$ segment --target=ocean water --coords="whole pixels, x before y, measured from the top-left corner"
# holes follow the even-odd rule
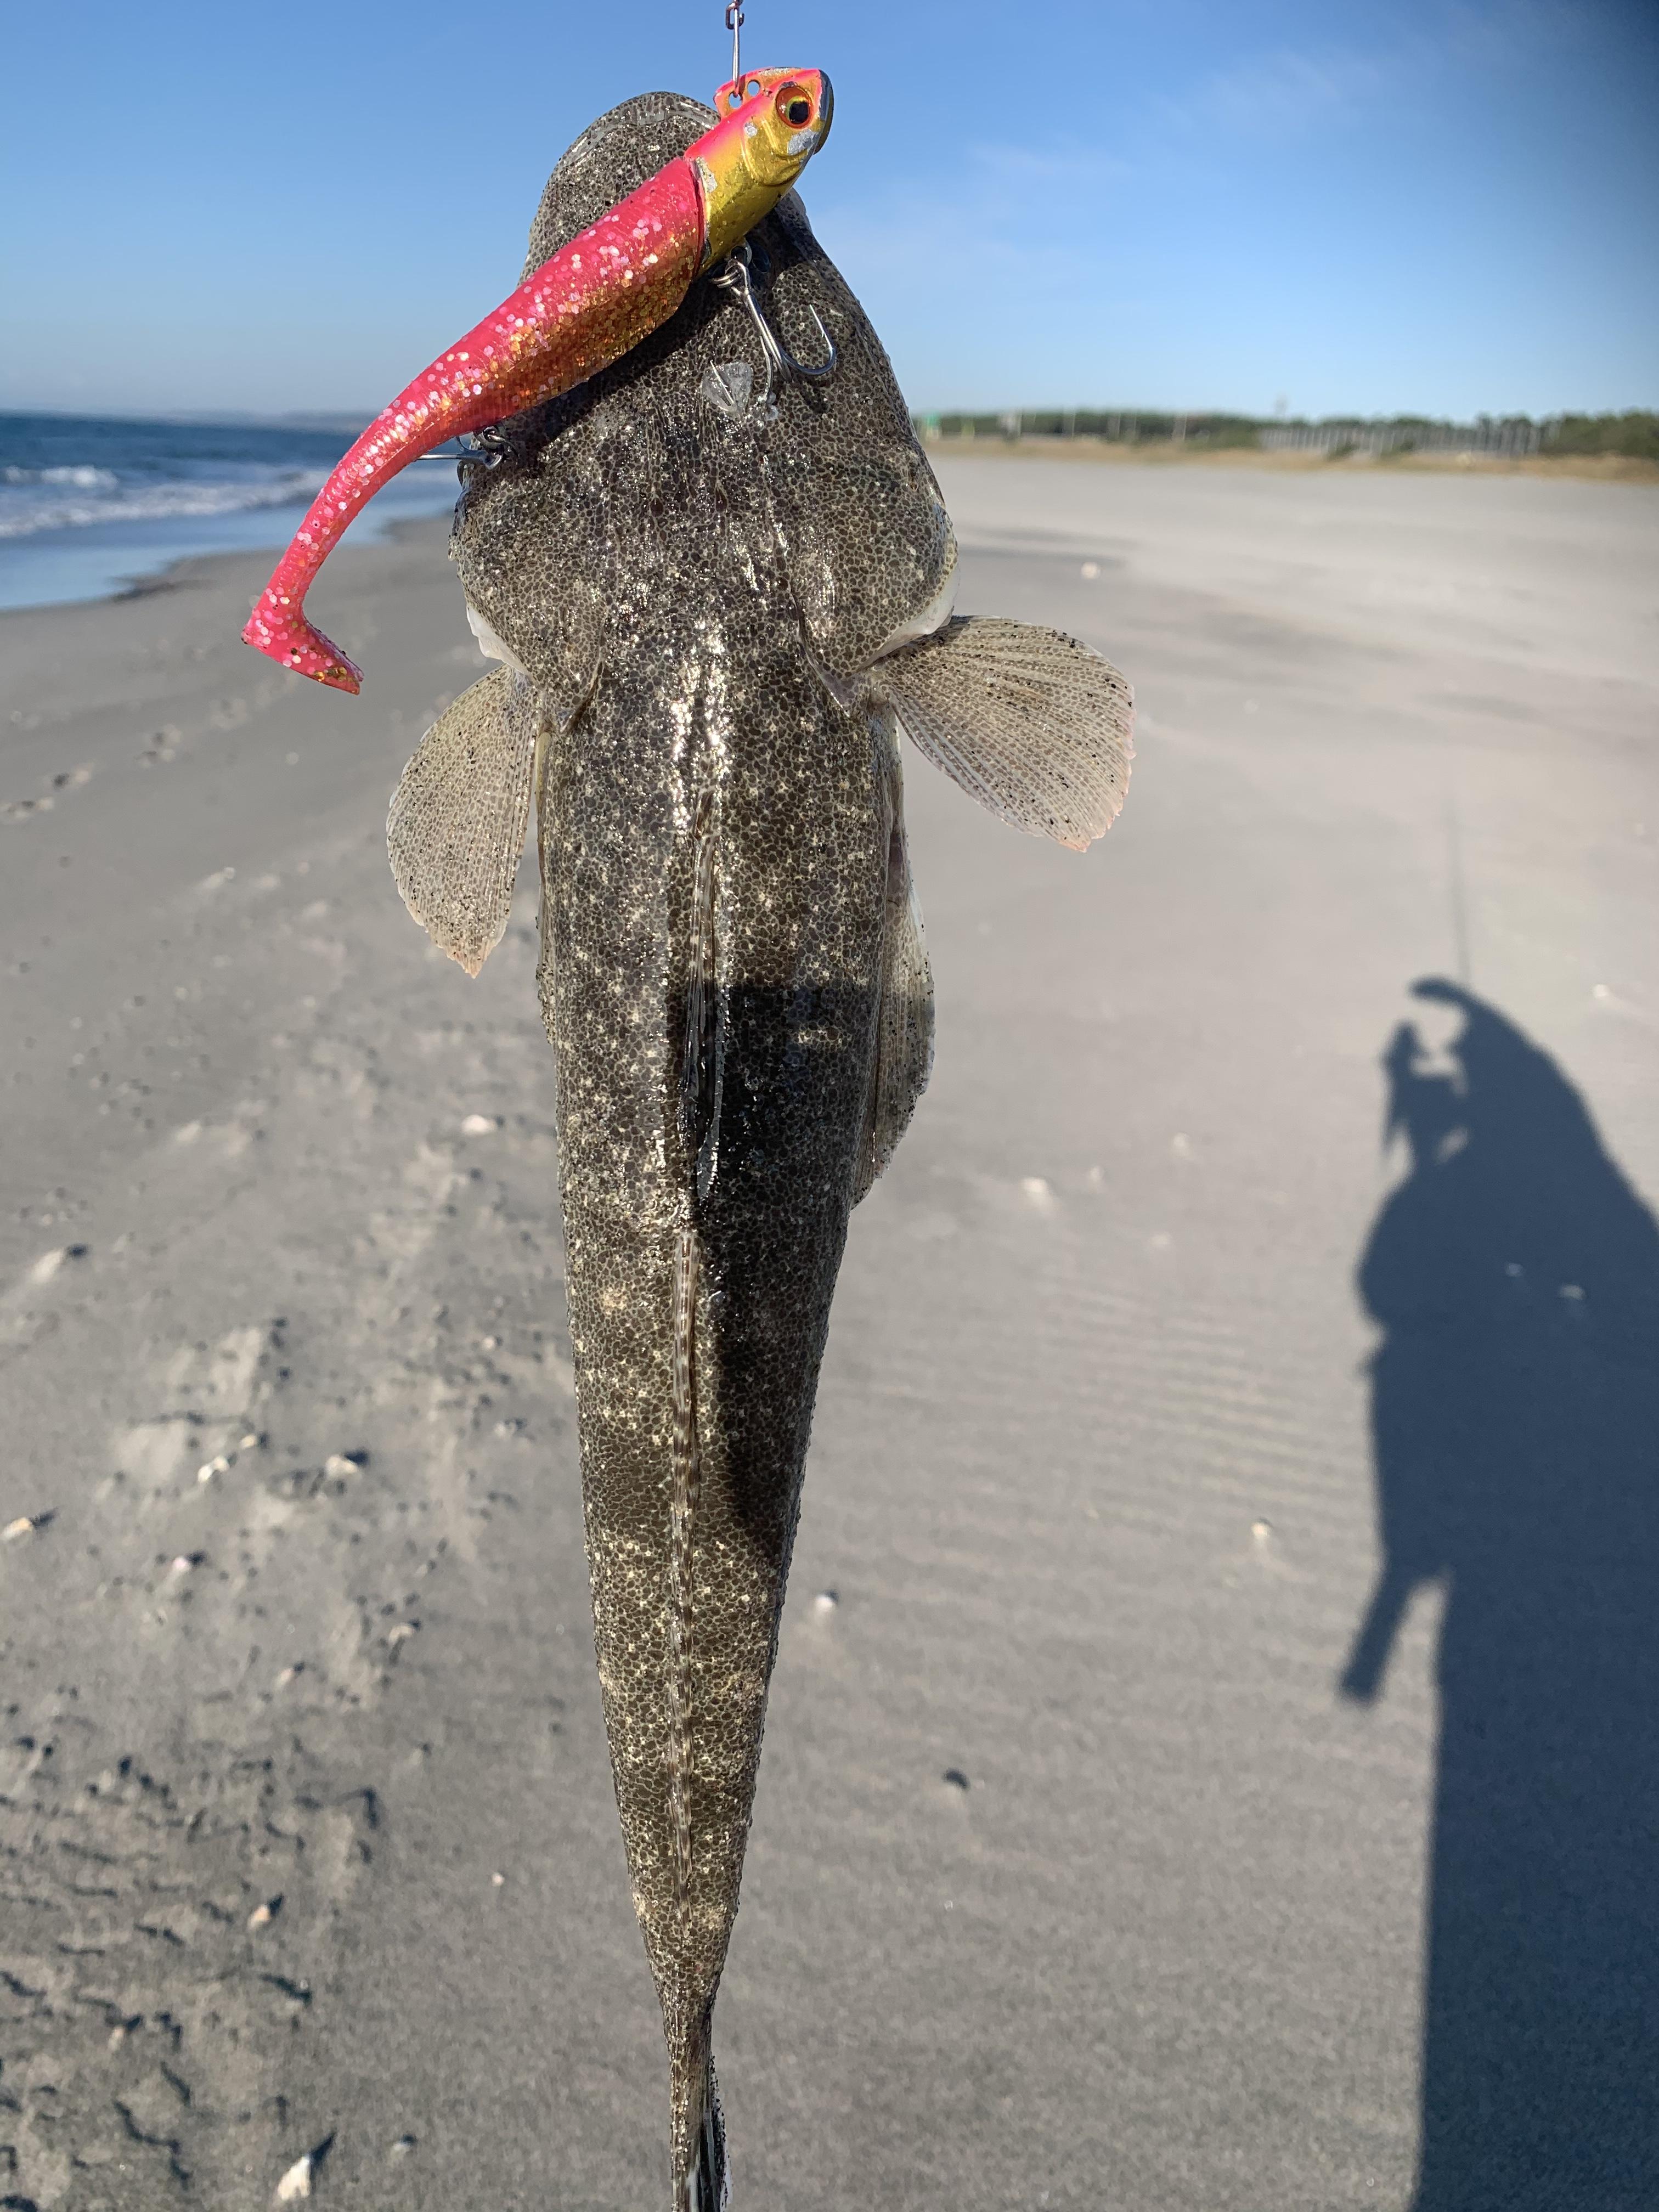
[[[174,562],[194,554],[285,546],[333,465],[351,443],[361,425],[173,422],[0,412],[0,610],[109,597],[155,575]],[[372,542],[398,518],[447,512],[458,495],[453,451],[413,464],[377,495],[347,534],[356,544]]]

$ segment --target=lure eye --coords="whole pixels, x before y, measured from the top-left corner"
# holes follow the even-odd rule
[[[812,112],[811,100],[799,86],[785,87],[778,94],[777,104],[778,111],[787,123],[795,128],[804,127],[811,119]]]

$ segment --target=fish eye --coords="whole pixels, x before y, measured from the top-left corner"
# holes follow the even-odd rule
[[[787,86],[779,93],[777,104],[779,111],[786,121],[796,129],[804,126],[811,120],[812,111],[811,100],[802,88],[797,86]]]

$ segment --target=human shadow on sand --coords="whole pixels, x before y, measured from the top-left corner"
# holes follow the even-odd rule
[[[1431,1580],[1445,1588],[1437,1667],[1441,1718],[1431,1838],[1423,2032],[1421,2149],[1414,2212],[1650,2212],[1659,2203],[1659,1227],[1601,1145],[1584,1102],[1553,1060],[1493,1008],[1453,984],[1431,980],[1413,988],[1463,1014],[1448,1069],[1436,1067],[1413,1025],[1402,1023],[1385,1051],[1389,1135],[1404,1134],[1411,1170],[1381,1209],[1358,1267],[1359,1291],[1384,1336],[1372,1364],[1372,1422],[1382,1568],[1341,1682],[1349,1698],[1374,1700],[1412,1592]]]

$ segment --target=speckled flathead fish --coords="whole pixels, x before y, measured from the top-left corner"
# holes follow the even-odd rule
[[[726,2199],[726,2154],[711,2059],[711,2015],[733,1924],[819,1365],[850,1211],[890,1159],[928,1077],[933,994],[903,832],[900,735],[1005,819],[1083,848],[1119,811],[1131,753],[1129,688],[1093,651],[1050,629],[952,615],[956,541],[880,343],[790,194],[752,232],[744,282],[698,280],[672,319],[602,374],[501,426],[499,464],[469,467],[452,542],[475,634],[499,665],[450,707],[409,763],[390,811],[389,843],[399,890],[435,941],[474,974],[503,933],[534,795],[542,885],[540,1001],[556,1057],[560,1164],[586,1523],[600,1680],[628,1866],[667,2035],[675,2212],[709,2212]],[[593,124],[560,161],[533,222],[528,261],[537,265],[709,126],[708,109],[665,93],[633,100]],[[767,369],[828,335],[836,366],[823,381]]]

